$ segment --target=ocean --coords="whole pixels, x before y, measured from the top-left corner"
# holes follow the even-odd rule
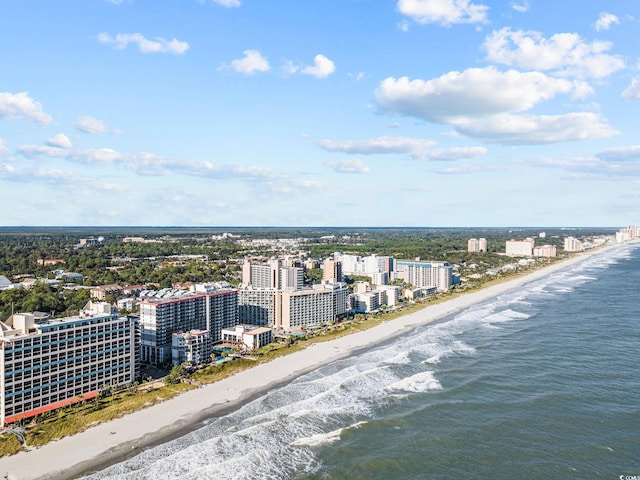
[[[640,475],[640,291],[640,245],[627,244],[598,254],[565,269],[355,355],[320,368],[270,392],[223,417],[208,419],[199,429],[183,437],[145,451],[135,457],[85,478],[94,480],[137,479],[300,479],[309,480],[340,479],[615,479]]]

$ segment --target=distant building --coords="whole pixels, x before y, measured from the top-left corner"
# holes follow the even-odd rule
[[[390,307],[394,306],[398,303],[400,295],[400,287],[386,285],[378,286],[375,290],[371,290],[367,282],[357,282],[353,293],[350,297],[350,303],[352,311],[358,313],[369,313],[379,309],[383,305]]]
[[[396,306],[400,300],[401,292],[401,288],[397,286],[383,285],[378,285],[376,290],[382,292],[381,297],[381,305],[386,305],[390,307]]]
[[[564,238],[564,250],[568,252],[575,252],[584,250],[584,246],[582,242],[579,240],[571,236]]]
[[[145,239],[142,237],[127,237],[123,238],[123,243],[145,243]]]
[[[335,253],[334,260],[342,263],[342,275],[363,275],[370,276],[375,273],[385,273],[390,274],[394,269],[394,258],[390,256],[380,256],[373,254],[369,256],[365,257],[354,255]]]
[[[452,285],[453,267],[446,262],[432,262],[420,261],[396,260],[396,268],[398,272],[398,278],[416,287],[436,287],[439,292],[448,291]]]
[[[245,259],[242,272],[242,281],[243,285],[249,285],[255,288],[297,289],[304,287],[304,270],[300,267],[286,267],[281,260],[270,260],[269,262],[257,264]]]
[[[103,388],[124,385],[135,381],[139,376],[139,332],[135,319],[113,312],[110,304],[89,302],[77,317],[38,320],[34,314],[28,313],[15,314],[4,323],[0,322],[0,426],[62,407],[80,401],[96,397]]]
[[[119,285],[113,284],[105,285],[91,288],[90,293],[91,297],[97,300],[102,301],[106,300],[108,295],[116,295],[116,296],[121,294],[123,289]]]
[[[16,284],[15,284],[9,280],[6,276],[0,275],[0,290],[6,290],[11,289],[16,287]]]
[[[342,281],[342,263],[336,260],[332,257],[324,260],[323,265],[323,275],[322,279],[325,280],[337,281],[338,282]]]
[[[487,250],[487,240],[484,238],[475,239],[477,238],[472,238],[468,240],[468,252],[486,252]]]
[[[65,259],[38,259],[38,264],[42,266],[45,266],[58,264],[65,263]]]
[[[82,274],[77,273],[73,272],[65,272],[60,275],[55,277],[68,282],[79,282],[83,281],[84,278]]]
[[[100,243],[99,239],[92,237],[88,238],[83,238],[79,240],[79,245],[82,246],[96,245]]]
[[[534,257],[557,257],[557,250],[555,245],[544,245],[542,246],[535,246],[532,253]]]
[[[513,239],[506,241],[506,255],[511,256],[533,256],[533,249],[535,245],[535,240],[532,238],[527,238],[523,240],[517,240]]]
[[[640,238],[640,229],[636,226],[632,225],[625,228],[620,229],[616,234],[616,243],[622,243],[639,238]]]

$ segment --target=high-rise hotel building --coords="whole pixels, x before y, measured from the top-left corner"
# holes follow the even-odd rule
[[[212,343],[220,342],[221,338],[221,330],[225,328],[233,328],[238,322],[238,299],[237,290],[229,288],[216,288],[207,293],[201,293],[181,291],[159,291],[156,297],[148,297],[140,303],[141,347],[141,360],[148,363],[158,365],[170,362],[172,358],[172,335],[176,332],[188,332],[192,330],[208,331]]]
[[[27,313],[14,314],[5,322],[0,322],[0,426],[62,407],[66,405],[97,396],[101,389],[134,382],[139,376],[139,333],[136,320],[112,311],[112,307],[107,303],[95,303],[89,302],[78,316],[56,319],[37,320],[33,314]]]
[[[487,252],[487,242],[486,238],[472,238],[468,240],[468,252]]]
[[[446,262],[409,261],[407,260],[396,260],[396,266],[399,278],[416,287],[436,287],[437,291],[441,292],[448,291],[453,283],[453,267]]]

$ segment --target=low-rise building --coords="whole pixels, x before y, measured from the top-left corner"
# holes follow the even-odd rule
[[[222,334],[222,342],[230,342],[250,350],[254,350],[270,343],[273,341],[273,330],[270,328],[251,325],[241,325],[236,326],[234,329],[223,329]]]
[[[192,330],[188,332],[174,332],[172,335],[172,362],[175,366],[187,362],[196,365],[207,363],[211,360],[212,348],[212,342],[208,331],[202,330]]]
[[[107,296],[112,295],[117,296],[121,294],[123,289],[119,285],[115,284],[110,284],[108,285],[98,286],[90,289],[90,293],[92,298],[99,301],[103,301],[107,299]]]

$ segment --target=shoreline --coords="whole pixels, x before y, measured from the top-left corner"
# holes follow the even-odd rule
[[[203,426],[208,419],[223,416],[238,409],[272,389],[290,382],[300,376],[332,362],[349,356],[361,350],[372,348],[419,326],[430,324],[469,307],[567,268],[619,245],[615,244],[580,254],[533,271],[441,302],[381,323],[370,328],[326,341],[313,344],[304,349],[239,372],[228,378],[181,394],[174,398],[114,420],[98,425],[72,436],[53,441],[43,446],[0,459],[0,473],[14,480],[72,479],[98,471],[127,459],[147,449],[180,437]]]

